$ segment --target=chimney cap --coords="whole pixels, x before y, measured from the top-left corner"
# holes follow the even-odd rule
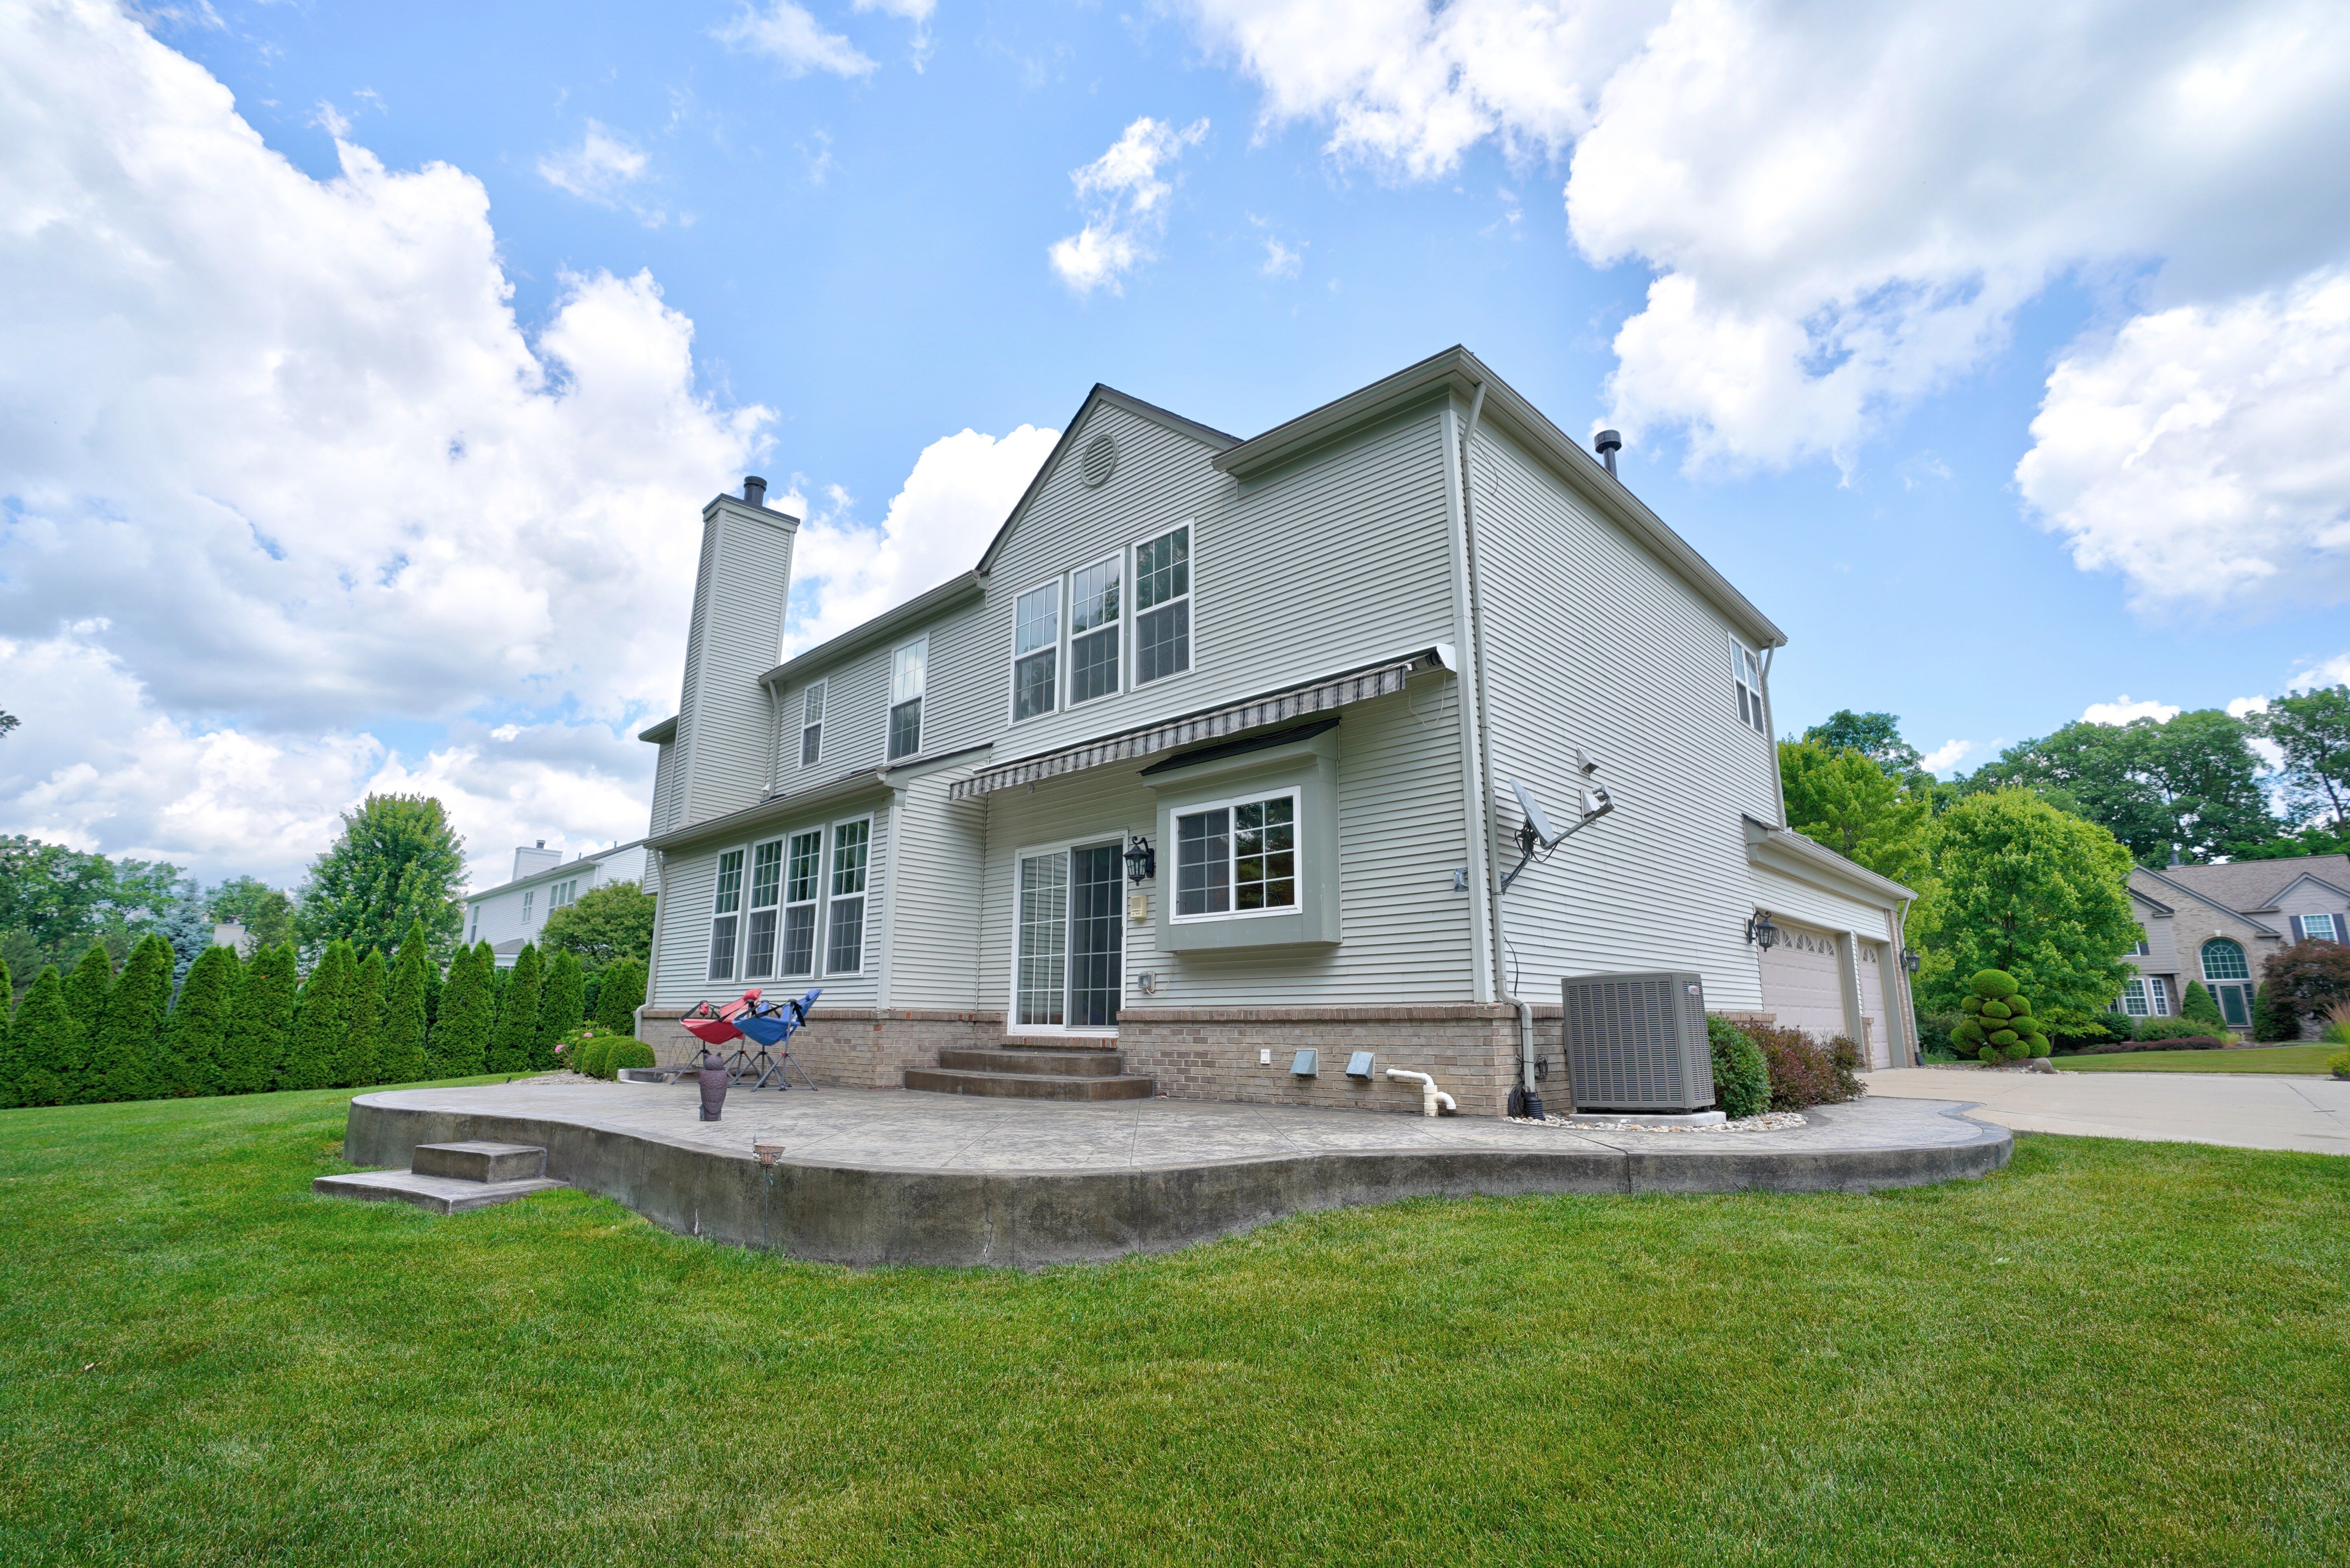
[[[1611,428],[1598,431],[1594,442],[1595,450],[1602,453],[1621,450],[1624,443],[1620,432]]]
[[[536,847],[541,849],[546,848],[546,842],[544,838],[540,838],[536,841]]]
[[[766,484],[764,478],[757,475],[745,475],[743,483],[743,499],[751,505],[764,507]]]

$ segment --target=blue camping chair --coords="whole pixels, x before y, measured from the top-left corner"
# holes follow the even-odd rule
[[[760,1046],[755,1055],[749,1058],[740,1076],[746,1078],[757,1075],[753,1089],[766,1087],[772,1079],[780,1090],[789,1089],[787,1071],[797,1065],[786,1045],[790,1037],[806,1023],[808,1014],[822,991],[816,987],[798,1000],[786,999],[774,1003],[754,1002],[729,1021],[739,1032]],[[816,1088],[803,1066],[798,1067],[803,1081],[811,1091]]]

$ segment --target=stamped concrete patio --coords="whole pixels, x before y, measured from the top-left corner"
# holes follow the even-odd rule
[[[2249,1075],[2110,1072],[2053,1075],[1996,1072],[1964,1065],[1873,1071],[1864,1076],[1874,1097],[1915,1096],[1920,1104],[1960,1098],[1976,1103],[1975,1117],[2016,1130],[2350,1155],[2350,1082],[2277,1074]]]
[[[1967,1118],[1957,1101],[1884,1100],[1814,1109],[1806,1127],[1771,1133],[1617,1131],[1198,1101],[1061,1103],[858,1090],[734,1092],[719,1124],[699,1122],[694,1087],[545,1079],[486,1087],[380,1091],[353,1100],[345,1157],[359,1166],[405,1167],[416,1144],[484,1139],[546,1147],[549,1177],[614,1198],[672,1230],[838,1262],[1038,1265],[1169,1249],[1306,1210],[1421,1196],[1779,1190],[1865,1190],[1981,1175],[2006,1163],[2012,1143],[2005,1130]],[[756,1144],[781,1146],[775,1164],[759,1162]]]

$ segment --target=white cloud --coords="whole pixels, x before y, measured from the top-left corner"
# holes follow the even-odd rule
[[[2134,701],[2124,693],[2115,703],[2092,703],[2085,709],[2081,721],[2102,725],[2122,726],[2140,718],[2150,718],[2166,722],[2182,711],[2179,706],[2151,701]]]
[[[614,731],[673,704],[702,504],[755,455],[768,411],[719,407],[696,385],[690,322],[664,305],[651,277],[569,276],[535,340],[514,316],[481,183],[442,163],[400,173],[346,141],[337,178],[315,181],[262,143],[219,82],[116,11],[42,8],[0,30],[0,317],[1,633],[11,670],[52,670],[54,683],[8,701],[27,722],[0,753],[0,826],[242,871],[308,858],[293,848],[377,778],[448,777],[473,843],[577,833],[605,840],[642,831],[642,759]],[[370,731],[394,722],[463,727],[482,710],[523,727],[513,745],[452,743],[472,762],[403,760]],[[565,821],[513,825],[518,814],[567,800]],[[572,734],[568,756],[525,743],[556,731]]]
[[[2207,608],[2341,602],[2350,589],[2350,271],[2323,270],[2283,288],[2215,306],[2185,306],[2136,317],[2103,346],[2076,346],[2055,367],[2016,481],[2046,525],[2069,539],[2077,566],[2121,572],[2139,607]]]
[[[1303,246],[1294,249],[1276,238],[1268,238],[1263,241],[1266,254],[1260,269],[1264,275],[1274,277],[1295,277],[1300,274],[1303,263]]]
[[[920,71],[931,50],[928,25],[935,10],[935,0],[854,0],[854,9],[858,13],[876,12],[898,17],[910,23],[912,28],[911,47],[912,63],[917,71]]]
[[[925,447],[879,527],[855,522],[849,499],[835,492],[827,510],[809,510],[795,550],[794,621],[786,639],[787,652],[812,647],[974,566],[1054,447],[1059,432],[1024,424],[1000,439],[967,429]]]
[[[2231,717],[2241,720],[2251,714],[2266,711],[2270,705],[2271,699],[2263,696],[2255,696],[2230,700],[2225,705],[2225,711]]]
[[[1203,139],[1209,127],[1204,118],[1181,130],[1147,116],[1135,119],[1103,156],[1072,172],[1071,179],[1088,218],[1079,234],[1055,242],[1048,250],[1050,264],[1066,285],[1082,296],[1105,286],[1114,294],[1122,293],[1123,275],[1153,257],[1151,244],[1164,231],[1172,182],[1160,177],[1160,169]]]
[[[864,77],[877,68],[877,63],[858,50],[845,36],[825,32],[809,11],[790,0],[771,0],[764,11],[746,3],[731,22],[712,33],[731,50],[764,55],[782,64],[787,76],[797,78],[816,70],[847,78]]]
[[[2275,287],[2340,254],[2349,221],[2350,11],[2305,0],[2256,0],[2218,10],[2177,0],[2107,0],[2059,9],[2006,0],[1974,5],[1770,6],[1754,0],[1190,0],[1199,33],[1263,84],[1267,124],[1310,118],[1329,126],[1329,152],[1406,179],[1450,174],[1470,148],[1489,138],[1521,161],[1574,149],[1565,195],[1571,234],[1595,265],[1638,264],[1657,272],[1645,306],[1620,329],[1609,421],[1633,439],[1678,426],[1698,463],[1770,464],[1851,452],[1887,416],[1980,364],[2003,345],[2015,311],[2059,275],[2150,269],[2157,309]]]
[[[568,193],[606,205],[614,205],[617,192],[642,177],[650,163],[648,155],[590,119],[578,146],[540,159],[536,170],[543,179]]]
[[[1975,749],[1972,742],[1961,740],[1950,740],[1934,750],[1924,754],[1919,764],[1930,773],[1940,774],[1953,770],[1959,763]]]
[[[2345,653],[2304,668],[2294,674],[2286,683],[2288,691],[2305,691],[2314,689],[2350,683],[2350,653]]]

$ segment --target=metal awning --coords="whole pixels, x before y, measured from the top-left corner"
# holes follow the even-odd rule
[[[998,790],[1131,760],[1401,691],[1412,673],[1450,667],[1441,650],[1432,649],[1407,658],[1321,680],[1308,685],[1083,744],[984,769],[949,786],[951,800],[970,799]]]

